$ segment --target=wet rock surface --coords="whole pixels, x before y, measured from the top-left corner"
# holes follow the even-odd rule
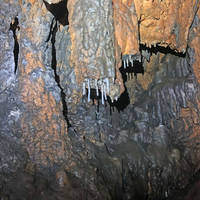
[[[110,65],[117,70],[115,76],[123,78],[123,85],[126,89],[119,99],[112,102],[108,96],[103,104],[101,95],[97,96],[96,87],[86,88],[85,95],[77,81],[76,73],[83,73],[78,65],[74,69],[70,59],[80,64],[73,53],[82,49],[74,49],[74,42],[80,42],[76,36],[74,41],[73,34],[77,34],[77,29],[81,27],[86,28],[83,22],[71,32],[65,20],[67,7],[72,9],[69,14],[77,12],[75,2],[80,6],[92,8],[87,12],[101,11],[99,2],[103,2],[103,11],[109,5],[104,5],[105,1],[93,1],[83,6],[84,1],[19,1],[1,1],[0,13],[2,17],[0,27],[0,45],[2,50],[0,57],[0,199],[16,200],[21,199],[111,199],[115,200],[142,199],[155,200],[160,199],[198,199],[197,188],[199,184],[200,154],[199,156],[200,122],[199,49],[199,20],[198,1],[195,1],[193,11],[188,12],[185,23],[179,23],[181,28],[187,22],[186,28],[189,32],[187,52],[183,53],[176,53],[173,49],[156,47],[147,47],[132,40],[133,49],[126,50],[130,47],[128,41],[134,26],[129,28],[124,17],[120,22],[128,31],[125,38],[115,35],[121,43],[117,44],[113,40],[114,23],[111,18],[99,27],[100,31],[110,30],[108,40],[113,53]],[[137,1],[132,4],[128,1],[122,6],[129,4],[126,8],[133,16],[131,25],[136,24],[136,16],[139,12]],[[141,55],[141,60],[131,58],[128,63],[122,64],[121,60],[124,60],[123,53],[133,55],[134,48]],[[173,5],[166,1],[152,1],[156,9],[168,3],[165,14],[174,11],[169,9]],[[177,41],[170,46],[182,51],[182,46],[178,45],[181,40],[184,47],[186,41],[181,30]],[[149,2],[143,1],[144,5],[140,8],[141,16],[145,11],[147,17],[152,9]],[[83,38],[85,42],[91,42],[90,49],[94,47],[97,35],[92,32],[90,40]],[[118,10],[123,14],[120,1],[113,1],[116,5],[114,12]],[[54,10],[59,9],[63,6],[65,12],[61,15],[55,14]],[[70,19],[71,23],[79,22],[75,13]],[[106,41],[99,40],[99,47],[105,48]],[[94,60],[89,56],[90,60],[95,63],[98,59],[94,54]],[[87,13],[84,9],[76,15],[83,15]],[[182,13],[185,8],[185,4],[177,11]],[[150,45],[155,39],[145,39]],[[19,46],[18,53],[16,57],[16,41]],[[132,39],[138,37],[135,32]],[[141,26],[137,31],[144,31]],[[156,19],[160,24],[161,18]]]

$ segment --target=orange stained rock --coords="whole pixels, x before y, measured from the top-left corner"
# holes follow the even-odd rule
[[[42,8],[43,4],[43,1],[26,1],[31,3],[29,13],[25,5],[21,5],[22,11],[24,15],[24,26],[20,27],[20,40],[26,40],[27,44],[23,46],[20,50],[18,69],[19,81],[19,86],[18,90],[20,94],[21,100],[23,103],[25,111],[22,115],[21,121],[22,135],[23,133],[22,141],[26,147],[32,162],[38,166],[45,166],[57,163],[64,159],[66,155],[65,148],[64,135],[67,134],[67,125],[64,119],[62,111],[62,105],[61,100],[57,102],[51,92],[46,89],[45,84],[44,76],[36,77],[32,79],[31,77],[34,72],[34,70],[39,69],[43,75],[48,71],[44,63],[43,54],[41,47],[49,34],[44,31],[44,24],[48,22],[48,11]],[[43,9],[38,9],[39,7]]]
[[[196,26],[198,27],[194,27],[192,33],[193,34],[191,43],[190,44],[191,48],[193,48],[195,53],[194,56],[193,70],[198,82],[200,83],[200,26]],[[199,9],[197,14],[198,16],[199,19],[200,17],[200,9]]]
[[[115,81],[120,88],[119,90],[120,92],[118,93],[122,94],[125,90],[123,82],[122,76],[119,69],[120,69],[121,65],[122,65],[121,56],[121,50],[118,44],[117,45],[117,41],[115,41],[115,52],[116,66],[115,64],[116,72],[116,79]]]
[[[117,42],[121,49],[122,55],[133,55],[140,54],[139,49],[139,40],[138,25],[138,21],[134,3],[132,0],[113,0],[113,10],[114,14],[113,15],[114,19],[115,37]]]
[[[76,52],[76,37],[74,29],[73,31],[73,27],[72,25],[73,21],[70,22],[70,18],[71,20],[73,16],[73,12],[69,12],[68,19],[69,17],[69,27],[71,42],[72,43],[71,46],[71,53],[73,56],[70,60],[71,66],[75,66],[78,60],[79,60],[78,56],[79,56]],[[74,9],[75,5],[77,2],[77,0],[69,0],[67,6],[68,10],[72,11]],[[76,75],[79,74],[78,71],[78,69],[77,71],[75,67],[75,73]],[[78,77],[77,79],[81,78],[82,77]]]
[[[198,94],[197,93],[196,102],[194,103],[188,102],[188,107],[186,108],[182,108],[180,114],[180,118],[182,118],[185,126],[185,130],[188,131],[191,127],[192,129],[192,135],[191,133],[190,138],[200,137],[200,113],[198,111],[200,107],[200,98]]]
[[[66,123],[62,123],[63,119],[62,118],[60,109],[61,105],[56,104],[54,97],[49,93],[44,91],[44,82],[40,77],[34,84],[34,88],[32,83],[27,77],[22,80],[21,78],[20,87],[22,92],[21,94],[22,100],[29,112],[23,114],[21,125],[23,130],[23,140],[27,146],[30,158],[37,164],[44,165],[48,165],[50,161],[52,163],[57,162],[65,157],[65,145],[62,137],[67,131]],[[56,120],[54,116],[58,116],[60,121]]]
[[[133,0],[135,4],[137,14],[139,22],[139,27],[140,43],[144,44],[148,47],[156,45],[164,46],[164,47],[168,46],[173,49],[179,52],[185,52],[187,46],[189,29],[194,18],[196,12],[199,5],[199,0],[166,0],[162,1],[158,0]]]

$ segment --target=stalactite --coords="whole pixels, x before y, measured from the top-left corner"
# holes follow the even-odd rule
[[[82,1],[74,0],[68,0],[69,20],[69,31],[71,35],[72,47],[71,58],[70,62],[75,72],[77,84],[83,86],[87,85],[88,91],[88,102],[90,99],[90,88],[96,89],[97,97],[99,86],[103,95],[102,104],[107,99],[107,95],[111,97],[111,99],[117,99],[123,91],[123,82],[120,76],[116,76],[116,72],[119,68],[115,52],[116,51],[114,29],[113,25],[112,0],[107,1],[99,0],[80,0]],[[89,83],[85,83],[84,84],[85,80],[89,80]],[[114,88],[115,92],[111,92],[112,88]],[[101,13],[97,12],[97,10],[101,10]],[[83,88],[83,90],[83,96],[85,93]]]
[[[88,80],[88,102],[90,102],[90,80],[88,78],[87,82]]]

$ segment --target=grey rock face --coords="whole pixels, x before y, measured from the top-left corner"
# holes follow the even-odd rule
[[[169,199],[176,191],[185,187],[189,182],[191,176],[196,174],[199,169],[199,139],[190,137],[195,133],[193,128],[200,125],[198,104],[200,93],[198,84],[192,70],[194,51],[189,47],[185,56],[165,54],[159,62],[160,51],[156,54],[155,75],[148,90],[144,91],[140,85],[135,80],[137,92],[127,85],[126,93],[113,103],[108,99],[103,106],[101,100],[95,94],[97,90],[91,90],[91,101],[84,95],[80,102],[76,101],[75,96],[82,92],[77,83],[74,67],[70,66],[71,46],[71,37],[67,26],[63,26],[57,22],[50,13],[43,17],[37,16],[36,18],[40,23],[32,21],[38,40],[27,36],[26,29],[30,24],[29,13],[21,13],[18,2],[10,1],[10,5],[1,1],[0,15],[0,46],[3,50],[0,55],[0,198],[5,199],[101,199]],[[84,19],[93,22],[94,16],[89,15],[94,12],[99,18],[95,19],[96,24],[91,24],[91,28],[84,25],[82,20],[79,25],[83,30],[81,37],[77,39],[80,44],[80,51],[84,49],[90,49],[89,70],[95,64],[101,72],[101,78],[105,78],[104,73],[110,77],[114,76],[114,54],[109,49],[113,47],[112,28],[110,17],[107,24],[101,24],[104,15],[112,16],[108,9],[102,14],[99,6],[107,1],[79,1],[77,7],[83,8],[77,15],[87,14]],[[18,14],[21,33],[19,55],[20,65],[15,74],[14,42],[13,33],[9,30],[11,22]],[[93,56],[97,48],[91,45],[93,39],[99,46],[105,48],[105,53],[101,48],[100,58],[104,52],[107,60],[98,59],[99,63],[94,63]],[[31,61],[24,57],[27,52],[33,52],[34,59],[41,62],[42,66],[32,66]],[[22,101],[22,92],[26,90],[26,80],[29,84],[29,91],[34,91],[30,99],[26,94],[27,101]],[[137,94],[137,99],[133,105],[129,104],[129,99],[131,93]],[[183,115],[183,111],[191,112],[190,108],[194,108],[193,119]],[[30,11],[32,7],[27,1],[22,1],[23,8]],[[143,52],[143,56],[149,61],[151,52]],[[200,20],[195,18],[193,26],[198,26]],[[100,66],[103,61],[108,68],[104,69]],[[93,9],[86,12],[91,3]],[[107,8],[112,7],[108,0]],[[38,88],[44,92],[38,94]],[[63,113],[57,108],[63,108]],[[44,120],[40,121],[42,114]],[[19,180],[22,186],[18,186]],[[45,168],[43,162],[47,163]],[[25,70],[29,72],[23,74]],[[49,113],[53,113],[49,118]],[[51,22],[54,28],[51,28]]]
[[[21,135],[19,121],[23,108],[17,92],[17,84],[15,70],[16,65],[15,60],[15,53],[14,51],[15,47],[14,34],[11,29],[11,24],[14,23],[16,17],[17,17],[20,10],[17,2],[8,2],[2,1],[0,11],[1,16],[0,31],[0,46],[1,50],[0,57],[0,174],[7,174],[16,172],[21,169],[24,169],[28,159],[28,155],[26,150],[20,142]]]

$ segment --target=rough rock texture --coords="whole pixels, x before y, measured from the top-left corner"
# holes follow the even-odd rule
[[[103,96],[107,94],[109,96],[113,99],[118,98],[123,91],[122,90],[120,94],[120,88],[116,81],[115,84],[115,69],[118,70],[117,64],[115,60],[114,37],[114,31],[112,14],[112,1],[95,0],[78,1],[70,0],[68,1],[69,19],[69,30],[71,38],[71,57],[70,61],[71,65],[74,69],[76,77],[77,84],[83,85],[83,90],[88,87],[88,93],[90,93],[90,87],[98,90],[100,89]],[[116,91],[113,95],[113,91],[116,90]],[[123,82],[121,79],[119,81]],[[83,91],[83,95],[85,92]],[[110,91],[109,86],[111,89]]]
[[[71,57],[71,61],[72,65],[75,65],[75,71],[77,78],[78,83],[82,81],[87,78],[98,79],[106,78],[107,77],[114,78],[114,66],[115,60],[114,55],[113,32],[112,9],[112,1],[68,1],[69,19],[69,29],[71,37],[72,46]]]
[[[1,5],[0,41],[0,45],[2,52],[0,55],[0,117],[1,115],[0,125],[0,172],[3,173],[15,172],[19,169],[24,167],[28,159],[27,152],[23,147],[24,146],[20,143],[21,133],[19,132],[20,118],[22,113],[20,108],[22,107],[19,103],[19,98],[16,87],[17,81],[14,74],[15,68],[15,64],[13,52],[14,50],[14,38],[13,33],[10,26],[16,15],[19,8],[18,4],[14,1],[4,1]],[[7,15],[8,12],[11,13],[9,17]]]
[[[115,37],[117,41],[117,42],[121,49],[122,55],[132,55],[137,56],[135,55],[140,55],[139,46],[139,39],[138,24],[138,20],[134,1],[128,1],[114,0],[113,3],[114,17]]]
[[[31,160],[39,167],[44,168],[50,165],[53,167],[53,165],[62,163],[67,158],[65,148],[64,136],[67,132],[67,126],[64,119],[62,111],[61,91],[56,82],[54,71],[52,68],[53,62],[53,47],[46,42],[50,32],[49,28],[53,17],[47,10],[43,1],[35,1],[29,2],[24,1],[20,4],[21,8],[21,12],[19,13],[20,29],[20,36],[19,41],[20,45],[19,56],[19,61],[17,74],[19,95],[24,108],[20,118],[21,122],[22,136],[21,140],[26,146]]]
[[[115,200],[142,199],[155,200],[200,198],[194,196],[199,183],[200,159],[199,151],[200,147],[200,69],[200,50],[200,16],[199,1],[166,1],[122,1],[118,0],[108,1],[99,0],[91,1],[79,0],[57,1],[27,0],[19,1],[7,0],[0,3],[0,46],[2,50],[0,54],[0,199],[38,199],[50,200],[57,199],[111,199]],[[112,103],[111,99],[116,97],[120,97]],[[95,80],[102,81],[97,83],[97,90]],[[107,85],[107,77],[111,83]],[[157,44],[154,48],[150,46]]]
[[[198,47],[198,45],[200,41],[200,29],[199,25],[200,21],[199,23],[200,15],[200,9],[199,9],[194,19],[194,20],[192,28],[190,35],[191,40],[190,41],[190,45],[192,48],[194,52],[193,52],[194,54],[193,63],[194,61],[193,66],[193,70],[198,82],[200,83],[199,78],[200,80],[200,70],[199,65],[200,59],[199,54],[200,56],[200,51]]]
[[[142,1],[138,0],[134,1],[138,17],[139,25],[140,43],[145,44],[148,48],[157,44],[165,47],[168,46],[173,49],[177,51],[185,53],[187,46],[189,30],[199,6],[199,0],[193,1],[195,0],[189,0],[185,1],[181,0],[173,0],[175,1],[167,0],[162,1],[158,0],[144,0]]]

